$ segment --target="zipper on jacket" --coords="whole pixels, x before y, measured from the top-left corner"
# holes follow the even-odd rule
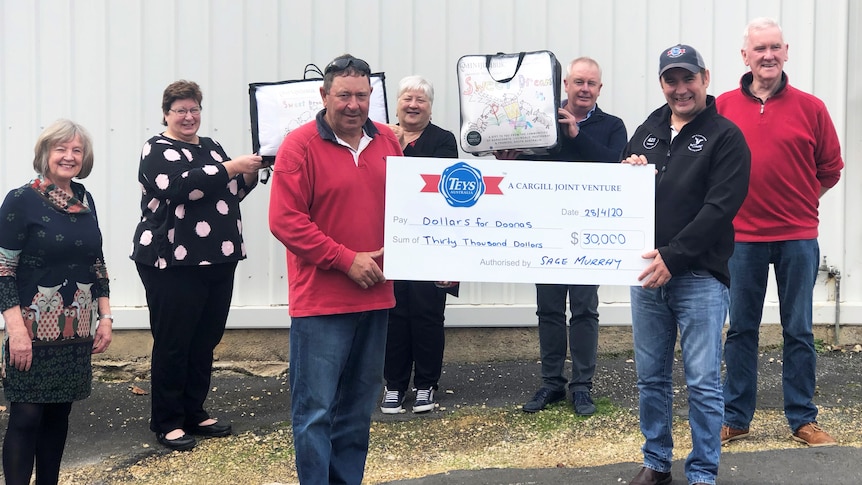
[[[749,97],[759,102],[760,106],[760,114],[761,116],[764,112],[765,105],[765,101],[759,97],[747,91],[746,91]]]
[[[665,172],[666,172],[667,166],[669,163],[671,155],[671,154],[670,144],[666,152],[666,158],[660,169],[658,169],[659,173],[658,174],[658,178],[657,182],[660,182]]]

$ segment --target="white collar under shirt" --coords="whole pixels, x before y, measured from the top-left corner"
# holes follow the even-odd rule
[[[353,156],[354,162],[358,167],[358,158],[361,152],[369,145],[372,140],[372,137],[368,136],[364,129],[363,129],[361,138],[358,145],[358,149],[355,149],[350,145],[336,135],[336,140],[339,144],[344,146],[348,148]]]

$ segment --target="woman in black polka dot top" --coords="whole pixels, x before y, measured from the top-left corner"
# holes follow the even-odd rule
[[[142,215],[134,236],[132,255],[146,292],[153,342],[151,382],[152,405],[150,427],[161,444],[174,450],[189,450],[197,443],[191,435],[224,436],[231,434],[230,424],[216,422],[203,407],[209,389],[214,349],[223,335],[231,300],[235,270],[238,261],[246,257],[239,204],[257,183],[257,173],[261,166],[261,156],[246,155],[231,159],[217,141],[197,134],[201,122],[202,94],[197,83],[181,80],[169,85],[164,91],[162,105],[164,132],[147,140],[142,149],[139,172]]]

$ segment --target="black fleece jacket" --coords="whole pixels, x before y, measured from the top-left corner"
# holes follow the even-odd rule
[[[748,191],[750,168],[750,152],[743,135],[736,125],[716,112],[714,96],[707,96],[707,107],[691,121],[685,125],[671,143],[670,120],[671,111],[667,104],[655,110],[637,130],[623,150],[623,159],[633,154],[646,156],[649,162],[656,166],[655,223],[655,245],[672,275],[679,275],[686,271],[708,271],[726,286],[730,287],[730,277],[727,263],[734,249],[734,232],[732,222]]]

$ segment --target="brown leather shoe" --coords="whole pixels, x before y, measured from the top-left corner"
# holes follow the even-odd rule
[[[820,447],[836,445],[836,440],[826,432],[815,422],[812,422],[802,426],[792,435],[792,439],[798,442],[806,444],[811,447]]]
[[[671,472],[659,472],[647,467],[642,467],[641,471],[630,481],[630,485],[670,485],[672,481]]]
[[[724,445],[732,441],[739,440],[749,437],[750,433],[748,428],[744,429],[737,429],[726,425],[722,425],[720,434],[721,440],[721,445]]]

